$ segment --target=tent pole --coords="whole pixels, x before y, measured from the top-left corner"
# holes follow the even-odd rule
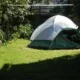
[[[51,48],[53,43],[53,39],[49,47],[49,51]]]

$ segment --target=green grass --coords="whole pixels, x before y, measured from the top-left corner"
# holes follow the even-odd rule
[[[52,59],[58,57],[69,55],[72,55],[79,54],[80,50],[41,50],[28,48],[27,46],[30,42],[31,41],[21,39],[17,40],[15,42],[15,40],[8,42],[10,43],[0,48],[0,68],[5,64],[9,63],[10,64],[19,64],[36,62],[48,59]]]
[[[80,69],[79,70],[80,65],[79,67],[80,59],[80,49],[68,50],[44,50],[28,48],[27,45],[31,42],[28,40],[19,39],[17,40],[13,40],[11,41],[7,44],[1,47],[0,48],[0,70],[1,74],[0,76],[0,80],[68,80],[72,78],[73,75],[75,80],[76,76],[78,77],[80,73],[78,73]]]

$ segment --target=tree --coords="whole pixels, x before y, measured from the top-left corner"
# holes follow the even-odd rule
[[[1,10],[0,8],[1,15],[0,13],[1,25],[1,29],[5,32],[6,38],[6,40],[10,40],[9,39],[14,30],[14,26],[17,26],[18,29],[18,26],[24,22],[25,15],[27,14],[27,7],[23,5],[25,5],[27,5],[29,1],[30,0],[0,0],[0,6]],[[18,6],[19,5],[21,5],[23,6]],[[18,5],[16,6],[14,5]]]

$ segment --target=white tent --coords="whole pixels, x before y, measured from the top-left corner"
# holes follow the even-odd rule
[[[37,28],[33,33],[30,39],[31,40],[54,40],[57,35],[63,30],[67,30],[76,29],[79,27],[77,25],[72,22],[74,21],[72,21],[68,18],[64,16],[60,15],[56,15],[56,16],[51,17],[42,24],[39,26]]]

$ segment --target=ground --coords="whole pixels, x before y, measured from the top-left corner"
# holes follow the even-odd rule
[[[80,49],[68,50],[49,50],[39,49],[35,49],[29,48],[27,47],[30,42],[29,40],[19,39],[15,40],[10,41],[2,46],[1,48],[0,46],[0,80],[72,80],[70,79],[75,80],[79,79],[78,78],[80,79],[80,53]]]

